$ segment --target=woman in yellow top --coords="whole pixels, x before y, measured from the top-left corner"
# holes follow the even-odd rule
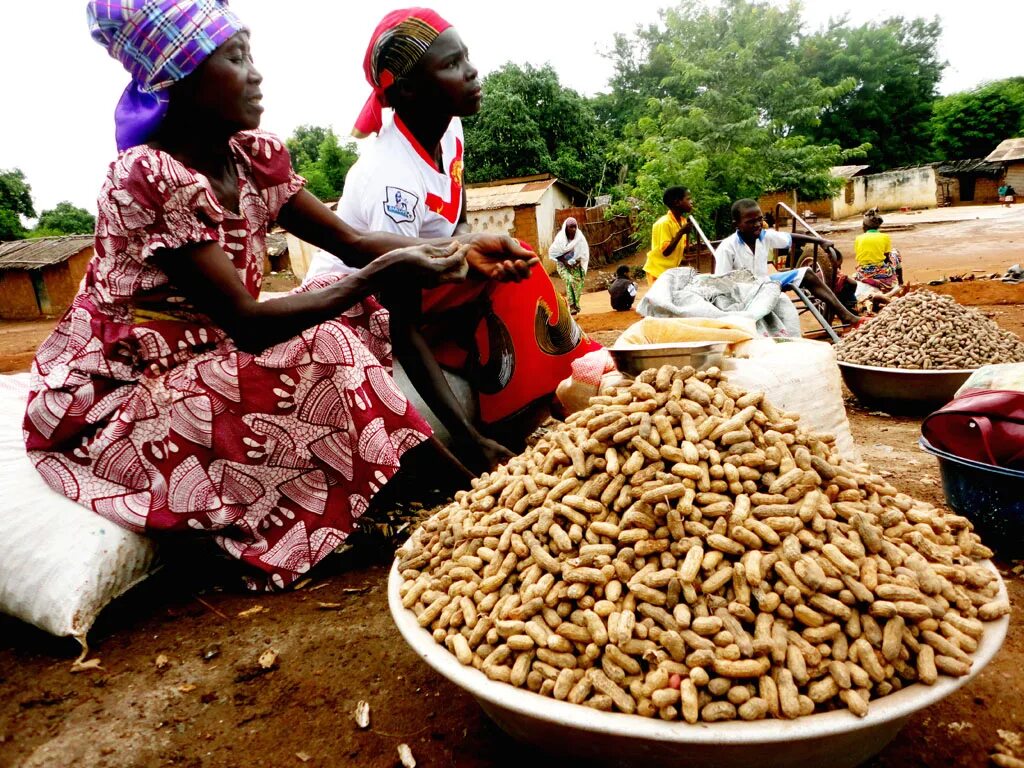
[[[692,211],[692,199],[689,191],[686,187],[674,186],[666,189],[663,194],[663,202],[668,209],[667,213],[656,221],[652,229],[651,247],[644,265],[644,270],[647,276],[648,285],[652,286],[659,276],[667,270],[680,265],[686,246],[690,225],[686,215]]]
[[[855,279],[883,291],[889,291],[897,285],[903,285],[902,266],[899,257],[899,253],[893,248],[890,235],[879,232],[883,219],[873,212],[865,215],[862,225],[865,232],[855,239],[855,255],[858,266]]]

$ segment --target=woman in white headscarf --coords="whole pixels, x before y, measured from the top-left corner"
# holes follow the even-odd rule
[[[575,219],[571,217],[566,219],[549,250],[549,257],[555,262],[557,271],[566,286],[566,292],[571,314],[575,315],[580,312],[580,300],[583,293],[585,278],[589,264],[589,246]]]

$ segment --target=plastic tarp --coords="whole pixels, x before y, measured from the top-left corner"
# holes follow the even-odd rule
[[[738,316],[754,320],[759,336],[784,336],[799,338],[801,333],[798,311],[777,283],[757,278],[746,269],[719,276],[698,273],[692,268],[680,267],[668,270],[660,276],[639,305],[638,312],[647,317],[687,317],[716,318]]]

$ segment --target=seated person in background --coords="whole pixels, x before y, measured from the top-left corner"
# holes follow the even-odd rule
[[[687,243],[687,237],[690,227],[686,214],[692,212],[692,198],[687,187],[673,187],[666,188],[663,194],[663,201],[668,210],[665,215],[656,221],[652,228],[651,247],[644,265],[644,270],[647,276],[648,285],[652,285],[663,272],[680,265]]]
[[[789,248],[794,240],[829,245],[829,241],[803,235],[786,233],[764,228],[762,212],[757,202],[752,199],[741,199],[734,202],[731,210],[736,232],[723,240],[715,251],[715,275],[723,275],[742,269],[748,269],[757,277],[766,278],[778,283],[785,289],[793,285],[800,286],[833,309],[846,325],[859,321],[859,316],[850,311],[821,280],[816,274],[805,267],[768,274],[768,256],[770,250]]]
[[[865,232],[855,239],[855,255],[857,263],[856,280],[864,283],[883,291],[888,291],[897,286],[903,284],[902,268],[898,253],[893,247],[890,236],[879,231],[884,220],[875,213],[870,212],[864,216],[862,225]]]
[[[616,311],[627,311],[631,309],[637,294],[637,283],[630,278],[630,266],[622,265],[616,269],[616,278],[608,288],[612,308]]]

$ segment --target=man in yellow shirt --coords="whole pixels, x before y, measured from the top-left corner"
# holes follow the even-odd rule
[[[666,189],[663,194],[663,202],[668,209],[667,213],[656,221],[652,229],[651,247],[644,265],[648,285],[652,285],[663,272],[680,265],[687,243],[687,235],[690,229],[690,225],[686,215],[692,211],[692,199],[688,189],[680,186],[674,186]]]

